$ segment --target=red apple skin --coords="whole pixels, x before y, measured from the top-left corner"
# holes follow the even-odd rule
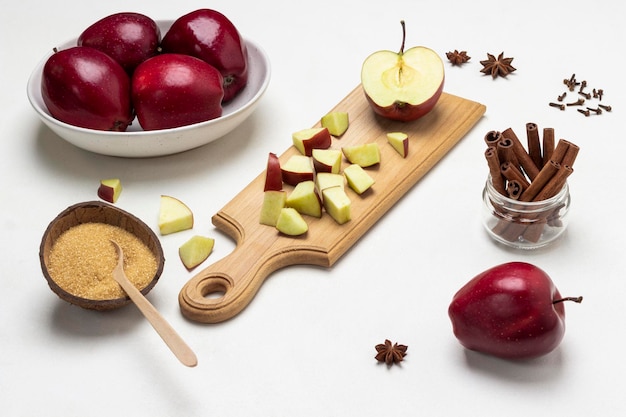
[[[315,178],[313,172],[296,172],[282,169],[282,179],[284,183],[294,186],[301,182],[312,180]]]
[[[248,79],[248,58],[246,45],[234,24],[220,12],[210,9],[199,9],[182,16],[175,21],[163,37],[161,44],[162,52],[177,53],[191,55],[201,59],[217,68],[223,76],[224,84],[224,102],[228,101],[235,97],[239,91],[245,87]]]
[[[53,117],[68,124],[84,128],[108,131],[125,131],[134,118],[130,97],[130,77],[118,63],[106,54],[93,48],[78,46],[55,52],[45,63],[42,74],[41,94],[45,105]]]
[[[429,99],[422,103],[417,105],[413,105],[408,103],[401,103],[397,102],[387,107],[382,107],[378,105],[366,94],[365,95],[370,106],[376,114],[387,119],[405,122],[410,122],[418,119],[424,116],[433,109],[441,96],[443,92],[445,78],[434,94]]]
[[[565,330],[563,302],[552,303],[563,298],[548,275],[538,267],[524,262],[510,262],[493,267],[481,273],[472,279],[455,294],[448,311],[452,324],[454,334],[463,346],[469,349],[507,359],[525,359],[537,357],[549,353],[559,345],[564,335]]]
[[[283,189],[282,174],[280,163],[279,159],[276,154],[270,152],[268,156],[267,166],[266,171],[266,180],[264,186],[264,191],[280,191]]]
[[[107,54],[117,61],[129,74],[142,62],[158,53],[161,36],[160,30],[155,21],[140,13],[123,12],[110,15],[94,23],[83,31],[77,41],[78,46],[90,46]]]
[[[148,59],[138,66],[133,74],[131,91],[132,95],[132,100],[139,123],[144,130],[152,130],[173,128],[201,122],[217,118],[222,114],[221,104],[223,96],[222,78],[220,73],[216,69],[200,59],[191,56],[178,54],[162,54]]]

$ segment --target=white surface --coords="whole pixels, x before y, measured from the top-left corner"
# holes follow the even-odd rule
[[[101,131],[73,126],[53,118],[46,107],[41,94],[41,81],[43,67],[53,52],[47,53],[33,70],[27,84],[27,94],[29,101],[44,123],[58,135],[79,148],[104,155],[138,158],[170,155],[196,148],[223,137],[241,124],[252,114],[268,87],[271,79],[271,64],[263,48],[252,40],[246,40],[250,68],[246,87],[234,98],[224,105],[222,116],[208,121],[166,130],[143,131],[136,119],[126,132]],[[162,34],[166,33],[173,20],[157,20]],[[59,49],[65,49],[76,45],[77,36],[59,45]]]
[[[508,2],[388,1],[374,7],[360,1],[318,1],[307,3],[268,0],[254,10],[232,1],[216,0],[210,4],[230,17],[245,35],[263,46],[272,62],[272,82],[258,109],[243,125],[208,146],[173,156],[134,160],[96,155],[66,143],[44,126],[28,103],[25,89],[30,71],[57,40],[71,39],[90,23],[108,14],[130,8],[158,19],[169,19],[203,6],[207,2],[99,2],[26,0],[5,5],[0,20],[3,92],[0,96],[3,153],[0,273],[1,314],[0,407],[4,416],[297,416],[464,415],[469,416],[588,415],[624,415],[623,379],[626,369],[623,344],[626,226],[621,218],[625,201],[619,190],[626,144],[621,123],[625,108],[620,51],[625,32],[619,2],[547,1]],[[376,49],[399,49],[402,18],[407,21],[408,45],[425,44],[443,55],[452,49],[467,50],[472,59],[465,67],[447,67],[446,91],[487,104],[486,116],[406,197],[330,269],[292,266],[269,277],[250,306],[234,319],[218,325],[199,325],[182,319],[177,302],[178,291],[190,277],[176,256],[177,247],[193,233],[216,237],[213,262],[231,251],[234,243],[213,229],[209,218],[264,168],[268,151],[283,152],[293,131],[313,124],[357,85],[362,60]],[[57,213],[75,202],[94,199],[100,178],[120,177],[125,188],[117,204],[156,227],[159,194],[171,194],[184,200],[196,212],[195,230],[161,238],[167,258],[161,281],[148,297],[196,351],[200,365],[192,370],[181,366],[134,307],[105,314],[83,311],[63,303],[48,289],[39,267],[37,249],[45,227]],[[481,191],[487,173],[483,140],[486,131],[511,127],[521,135],[527,121],[555,128],[557,135],[582,147],[571,182],[570,230],[559,244],[536,253],[506,250],[490,241],[480,225]],[[567,305],[567,332],[559,350],[531,363],[511,363],[464,351],[452,335],[446,309],[455,291],[477,273],[500,262],[526,260],[546,269],[564,295],[585,296],[582,305]],[[571,109],[561,112],[546,105],[563,91],[562,80],[573,74],[606,92],[603,102],[614,106],[614,113],[586,118]],[[387,338],[410,346],[403,366],[389,369],[374,362],[374,345]],[[479,60],[503,50],[519,70],[504,80],[481,76]]]

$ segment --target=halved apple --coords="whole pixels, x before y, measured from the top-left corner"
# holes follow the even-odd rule
[[[161,235],[165,235],[185,230],[191,229],[194,224],[194,217],[192,212],[188,206],[180,200],[174,197],[166,195],[161,195],[160,200],[160,208],[158,218],[158,225]]]
[[[322,191],[322,198],[324,207],[327,213],[339,224],[343,224],[351,220],[351,201],[346,193],[344,187],[336,186],[327,188]]]
[[[97,191],[97,195],[102,199],[110,203],[115,203],[118,199],[121,193],[122,189],[122,185],[120,179],[116,178],[106,179],[100,181],[99,187]]]
[[[417,46],[404,51],[406,35],[405,23],[401,20],[402,30],[402,44],[399,52],[384,50],[375,52],[366,58],[362,66],[361,75],[362,88],[372,109],[381,116],[392,120],[407,121],[415,120],[423,116],[433,109],[443,92],[444,80],[444,64],[439,55],[431,49],[423,46]]]
[[[296,154],[289,157],[289,158],[281,167],[282,178],[283,182],[294,186],[303,181],[313,180],[314,174],[314,170],[312,161],[310,157],[303,155]]]
[[[409,145],[408,135],[403,132],[390,132],[386,135],[389,144],[404,158],[408,155]]]
[[[352,164],[345,168],[343,172],[346,178],[348,184],[353,190],[359,194],[361,194],[370,188],[375,182],[375,181],[361,166],[356,164]]]
[[[179,247],[179,256],[182,262],[187,269],[187,270],[191,270],[206,260],[212,251],[214,246],[215,241],[213,238],[197,235],[193,236]]]
[[[296,209],[287,207],[282,209],[278,218],[277,222],[276,227],[281,233],[292,236],[296,236],[304,234],[308,231],[308,225],[299,212]]]
[[[347,112],[334,111],[327,114],[322,117],[320,123],[322,127],[326,127],[331,135],[338,137],[344,134],[347,130],[349,126],[349,117]]]
[[[322,216],[322,210],[321,199],[316,189],[314,181],[305,181],[297,184],[294,188],[292,192],[288,195],[284,206],[296,209],[301,215],[307,215],[319,218]]]
[[[343,188],[346,181],[345,176],[341,174],[327,173],[323,172],[317,174],[315,178],[316,186],[320,193],[327,188],[339,186]]]
[[[264,225],[275,226],[281,211],[285,206],[287,196],[287,192],[283,190],[271,190],[265,192],[261,209],[259,222]]]
[[[293,133],[292,138],[293,144],[303,156],[312,156],[312,149],[325,149],[331,147],[332,139],[328,129],[324,127],[320,127],[318,128],[308,128]]]
[[[282,173],[279,159],[276,154],[269,152],[266,170],[266,175],[264,187],[264,191],[279,191],[283,189]]]
[[[340,173],[342,157],[342,152],[337,149],[312,149],[312,156],[314,169],[316,173],[324,172],[328,172],[336,174]]]
[[[344,155],[350,163],[359,165],[362,167],[368,167],[380,163],[380,150],[378,144],[375,142],[368,142],[370,143],[365,143],[348,146],[345,146],[341,149]]]

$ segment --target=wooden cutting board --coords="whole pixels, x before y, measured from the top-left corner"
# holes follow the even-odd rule
[[[241,312],[251,301],[266,278],[280,268],[295,264],[309,264],[330,267],[382,216],[434,166],[477,122],[487,110],[484,105],[459,97],[444,93],[433,110],[421,119],[408,123],[390,121],[376,116],[370,108],[359,85],[332,110],[349,112],[350,128],[341,138],[334,138],[332,147],[339,149],[344,145],[377,141],[381,154],[381,164],[366,170],[376,181],[372,188],[361,196],[347,189],[351,200],[351,221],[339,226],[327,213],[319,219],[305,216],[310,230],[301,237],[291,237],[280,234],[276,229],[259,223],[260,208],[262,204],[265,172],[261,173],[225,207],[212,217],[213,224],[236,241],[237,245],[233,252],[201,271],[186,283],[179,293],[180,308],[184,316],[196,322],[215,323],[229,319]],[[409,155],[404,159],[387,143],[386,132],[403,131],[410,136]],[[279,158],[283,162],[298,151],[291,145]],[[287,137],[284,142],[291,143],[291,138]]]

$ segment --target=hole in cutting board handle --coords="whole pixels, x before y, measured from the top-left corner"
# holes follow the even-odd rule
[[[228,278],[221,276],[211,276],[203,279],[197,284],[201,292],[202,296],[206,299],[214,301],[219,301],[223,299],[232,287],[232,282]]]

